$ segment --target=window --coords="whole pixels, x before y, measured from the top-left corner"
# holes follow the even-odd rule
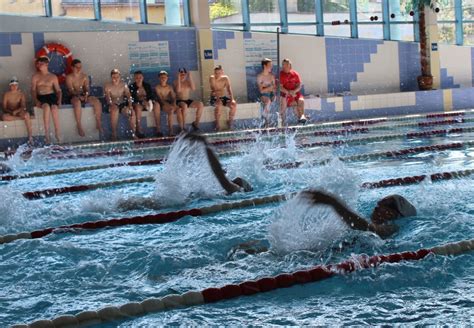
[[[383,21],[382,6],[381,2],[374,2],[366,0],[357,0],[357,9],[358,31],[358,36],[362,38],[383,39]]]
[[[140,10],[138,0],[100,0],[102,17],[105,20],[109,20],[129,22],[141,22],[140,14]]]
[[[216,25],[222,25],[226,24],[225,28],[238,29],[242,29],[243,25],[242,8],[241,0],[217,0],[210,4],[210,16],[211,24]]]
[[[408,41],[414,41],[414,28],[413,17],[409,10],[409,5],[412,0],[390,0],[389,4],[390,34],[391,40]]]
[[[95,19],[93,0],[85,0],[81,1],[73,0],[51,0],[52,8],[52,12],[53,16],[57,16],[64,17],[74,18]]]
[[[309,34],[316,35],[316,25],[315,4],[315,0],[298,0],[296,1],[287,1],[288,21],[288,29],[290,33],[294,33]]]
[[[439,35],[439,43],[455,44],[456,40],[455,7],[454,0],[444,0],[439,2],[437,6],[440,10],[437,15]]]
[[[184,25],[184,11],[183,0],[159,1],[152,0],[147,2],[147,9],[148,23],[177,26]]]
[[[250,15],[251,29],[255,31],[270,31],[275,32],[280,23],[281,18],[278,0],[249,0],[249,9]]]
[[[323,0],[323,15],[324,19],[325,27],[324,26],[325,35],[331,36],[335,36],[350,37],[350,17],[349,0]]]
[[[32,0],[27,2],[20,0],[4,0],[0,2],[0,13],[12,14],[25,15],[32,15],[45,16],[45,5],[44,0]]]
[[[474,21],[473,23],[474,17],[474,0],[463,0],[463,4],[462,8],[463,14],[463,20],[466,21],[472,21],[463,24],[463,28],[464,44],[467,45],[474,45]]]

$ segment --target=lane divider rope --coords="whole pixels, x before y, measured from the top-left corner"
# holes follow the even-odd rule
[[[424,115],[417,114],[413,115],[396,116],[392,117],[345,121],[331,122],[326,123],[310,124],[303,126],[291,126],[287,129],[281,128],[259,128],[231,131],[208,133],[202,134],[211,138],[217,138],[226,136],[257,133],[262,132],[266,133],[292,131],[315,129],[321,129],[332,126],[334,127],[346,125],[373,125],[372,120],[381,122],[392,121],[403,121],[426,118],[436,118],[462,116],[466,114],[474,111],[474,110],[463,110],[447,113],[436,113]],[[123,145],[140,144],[158,142],[172,142],[175,137],[162,137],[158,138],[149,138],[138,140],[131,140],[107,142],[93,143],[84,144],[71,146],[71,148],[79,149],[84,148],[89,148],[106,147]]]
[[[339,156],[339,160],[348,162],[352,161],[383,158],[387,157],[391,158],[433,151],[439,151],[451,149],[460,149],[474,145],[474,141],[468,141],[466,142],[462,142],[427,146],[423,146],[405,149],[380,152],[367,153],[349,156]],[[265,167],[270,170],[285,169],[289,169],[301,167],[303,165],[325,165],[333,159],[328,159],[322,161],[318,160],[310,161],[299,161],[282,163],[272,164],[267,164]]]
[[[204,207],[185,210],[131,217],[109,219],[97,221],[92,221],[81,223],[56,227],[47,228],[30,232],[0,236],[0,244],[4,244],[12,242],[19,239],[32,239],[41,238],[52,233],[62,233],[71,232],[77,229],[84,229],[88,230],[101,229],[107,227],[111,227],[141,224],[162,224],[176,221],[186,216],[202,216],[223,211],[248,207],[283,201],[295,195],[296,193],[282,194],[255,198],[232,202],[216,204]]]
[[[335,146],[339,145],[366,142],[391,140],[405,137],[408,138],[427,137],[437,135],[443,135],[453,133],[465,133],[474,131],[474,127],[465,127],[463,128],[458,128],[417,132],[373,136],[369,137],[344,140],[340,140],[322,141],[304,144],[301,144],[300,147],[305,148],[309,148],[321,146]],[[90,158],[94,157],[109,156],[131,154],[138,153],[142,154],[152,152],[159,150],[166,150],[170,148],[170,146],[157,146],[153,147],[148,147],[132,149],[125,149],[117,151],[103,152],[97,152],[81,154],[60,155],[49,158],[58,159]],[[239,142],[246,143],[250,143],[256,141],[256,138],[247,138]],[[233,143],[237,142],[229,142],[229,144]]]
[[[446,244],[426,249],[394,253],[386,255],[376,255],[370,256],[364,255],[354,256],[349,259],[333,265],[318,265],[310,268],[288,273],[281,273],[277,275],[268,277],[259,277],[254,280],[249,280],[217,287],[211,287],[198,291],[190,291],[180,294],[169,294],[163,297],[149,298],[139,302],[131,302],[116,306],[112,305],[96,310],[88,310],[75,314],[62,315],[50,320],[46,319],[34,321],[28,325],[16,326],[16,328],[24,327],[35,328],[56,328],[80,325],[85,326],[101,324],[114,321],[130,319],[136,317],[159,312],[224,301],[244,296],[250,296],[275,290],[320,281],[338,275],[343,275],[367,269],[372,269],[386,263],[398,263],[404,261],[419,261],[431,254],[441,256],[455,256],[474,251],[474,239],[470,239]]]

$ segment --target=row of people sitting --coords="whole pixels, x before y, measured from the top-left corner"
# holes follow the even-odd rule
[[[110,114],[113,140],[117,139],[118,118],[121,113],[128,117],[130,129],[134,138],[144,137],[140,123],[142,111],[152,111],[156,125],[156,136],[163,136],[161,129],[161,109],[167,113],[168,134],[173,136],[173,114],[176,114],[180,131],[185,130],[185,114],[188,108],[194,108],[196,112],[195,119],[191,126],[194,131],[198,131],[204,105],[202,101],[190,99],[190,93],[196,89],[194,81],[186,68],[180,68],[172,87],[168,82],[168,72],[162,70],[159,74],[159,84],[153,89],[145,80],[141,70],[134,73],[134,82],[128,85],[122,80],[121,72],[116,68],[111,71],[111,80],[104,85],[105,103]],[[50,143],[50,116],[52,117],[55,130],[56,141],[60,142],[59,108],[62,103],[62,93],[57,76],[48,71],[49,57],[40,57],[35,60],[37,72],[32,77],[32,96],[36,106],[43,109],[44,128],[46,143]],[[82,63],[78,58],[72,61],[72,72],[66,76],[65,83],[70,102],[73,108],[79,136],[85,135],[81,120],[82,105],[88,104],[92,106],[95,116],[97,129],[102,136],[102,102],[96,97],[90,96],[89,76],[82,71]],[[215,122],[217,131],[221,131],[220,118],[223,105],[229,107],[228,126],[232,129],[237,106],[233,93],[229,77],[225,75],[222,66],[217,65],[209,79],[211,94],[210,104],[215,107]],[[300,123],[304,123],[304,101],[301,91],[301,80],[298,74],[292,70],[290,60],[284,59],[280,73],[281,89],[280,113],[285,123],[286,108],[294,105]],[[25,94],[20,90],[18,80],[14,77],[10,82],[8,91],[3,98],[3,121],[25,119],[29,141],[32,142],[31,118],[27,110]],[[270,104],[275,100],[276,86],[275,77],[272,72],[272,61],[266,58],[262,62],[262,73],[256,78],[264,108],[264,118],[267,126]]]

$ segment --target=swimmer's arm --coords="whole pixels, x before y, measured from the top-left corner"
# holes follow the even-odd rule
[[[190,84],[190,89],[193,91],[197,90],[196,89],[196,87],[191,74],[189,73],[191,72],[187,72],[188,79]]]
[[[170,93],[172,103],[175,104],[176,102],[176,97],[177,99],[175,91],[174,92],[173,88],[170,87],[170,91],[169,95]]]
[[[212,93],[212,95],[214,95],[216,90],[215,83],[215,76],[213,75],[211,75],[209,79],[209,82]]]
[[[231,78],[227,77],[227,84],[226,82],[227,87],[227,91],[231,100],[234,100],[233,93],[231,85],[230,79]]]
[[[262,78],[260,73],[257,77],[257,83],[259,90],[260,93],[262,93],[266,91],[266,87],[263,86],[263,83]]]
[[[240,191],[240,187],[229,180],[225,174],[223,169],[216,155],[210,147],[206,144],[206,151],[209,163],[214,173],[220,184],[226,191],[229,194]]]
[[[345,223],[351,228],[355,230],[368,231],[374,231],[372,225],[345,206],[342,202],[335,197],[327,194],[323,192],[315,190],[309,190],[302,193],[303,196],[308,198],[315,204],[324,204],[332,206],[335,211],[340,215]]]
[[[61,105],[62,101],[62,93],[57,76],[54,75],[53,81],[53,85],[58,99],[56,100],[58,100],[57,104],[58,106]]]
[[[89,79],[87,75],[85,75],[85,77],[83,85],[83,92],[86,100],[86,102],[89,95],[90,88]]]
[[[37,80],[36,75],[37,74],[33,75],[31,85],[31,89],[32,97],[36,107],[40,107],[40,103],[37,98],[37,85],[36,87]]]
[[[109,88],[108,82],[106,85],[105,83],[104,89],[105,99],[107,104],[112,104],[111,90]]]
[[[67,90],[70,95],[76,95],[72,81],[72,79],[70,75],[69,75],[67,76],[66,77],[66,86]]]

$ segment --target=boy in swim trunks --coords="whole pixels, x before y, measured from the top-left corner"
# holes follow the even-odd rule
[[[134,112],[136,117],[135,128],[135,134],[140,138],[145,137],[141,131],[141,118],[143,110],[148,111],[153,111],[156,127],[156,137],[162,137],[163,135],[161,132],[161,111],[160,104],[156,101],[151,87],[148,83],[144,82],[144,74],[140,71],[136,71],[134,74],[134,83],[130,84],[129,87],[132,99],[133,107]]]
[[[229,129],[233,129],[233,122],[234,118],[237,108],[237,104],[234,99],[230,80],[228,76],[224,74],[223,69],[221,65],[217,65],[214,69],[214,75],[210,76],[209,80],[211,91],[211,95],[210,104],[215,107],[215,111],[216,131],[221,131],[220,122],[221,110],[224,105],[230,108],[229,114],[228,125]],[[226,90],[228,95],[226,97]]]
[[[270,106],[275,97],[276,86],[275,77],[272,73],[272,60],[268,58],[264,58],[261,63],[262,67],[262,71],[257,77],[257,84],[259,89],[260,95],[260,99],[264,107],[263,112],[264,123],[265,127],[269,127]]]
[[[9,90],[4,94],[2,103],[3,105],[2,111],[3,110],[2,120],[6,121],[23,120],[25,121],[25,123],[28,135],[28,142],[30,145],[33,143],[32,134],[32,127],[30,115],[26,109],[26,99],[25,95],[19,88],[19,82],[14,76],[10,81],[9,86]]]
[[[298,123],[305,124],[307,120],[304,114],[304,100],[303,96],[300,91],[302,86],[301,79],[298,73],[292,69],[292,65],[290,59],[284,59],[282,63],[282,70],[280,73],[280,114],[282,118],[283,125],[286,125],[286,111],[287,107],[295,107],[295,113],[298,118]]]
[[[173,112],[174,114],[176,111],[178,123],[180,126],[184,126],[184,119],[180,112],[178,112],[176,104],[176,95],[172,87],[168,83],[168,73],[165,71],[159,71],[159,80],[160,82],[155,88],[157,99],[161,107],[167,114],[168,132],[169,136],[173,136],[173,126],[172,128],[173,120]]]
[[[59,114],[58,116],[59,107],[62,101],[62,93],[57,76],[49,72],[48,68],[49,62],[49,57],[40,57],[35,60],[37,72],[32,77],[31,87],[32,89],[32,97],[35,102],[35,106],[43,109],[43,114],[45,134],[45,140],[48,145],[50,142],[50,138],[49,134],[50,126],[50,116],[52,116],[55,130],[55,136],[58,143],[61,142],[60,137]]]
[[[72,72],[66,76],[66,80],[65,81],[71,104],[72,104],[76,121],[78,133],[81,137],[85,136],[81,121],[81,107],[86,104],[92,105],[94,111],[96,123],[96,127],[101,136],[103,132],[101,122],[102,106],[99,100],[95,97],[89,95],[89,78],[86,74],[82,72],[82,62],[78,59],[74,59],[72,62]]]
[[[178,76],[174,83],[174,87],[176,92],[177,98],[178,113],[183,117],[181,129],[184,130],[185,119],[185,115],[186,111],[189,107],[196,109],[196,113],[195,120],[192,124],[193,131],[199,131],[199,126],[200,120],[204,106],[202,102],[198,100],[194,100],[190,99],[190,93],[196,89],[192,77],[189,73],[185,68],[180,68],[178,71]]]
[[[111,72],[111,81],[106,83],[104,87],[105,100],[108,105],[111,116],[112,136],[112,140],[117,140],[117,131],[119,114],[121,113],[128,116],[130,128],[133,134],[133,123],[135,119],[134,113],[132,109],[132,104],[130,92],[126,84],[121,79],[121,72],[117,69],[113,69]],[[134,133],[133,136],[135,138]]]

